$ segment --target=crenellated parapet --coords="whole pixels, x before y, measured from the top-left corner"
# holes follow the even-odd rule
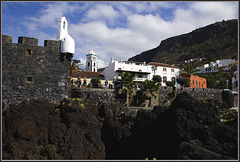
[[[38,39],[26,37],[18,37],[18,43],[12,43],[12,36],[2,35],[2,97],[2,101],[6,103],[7,105],[12,104],[16,104],[24,100],[27,100],[31,98],[44,98],[54,102],[58,101],[64,98],[68,98],[70,89],[70,71],[69,67],[72,56],[68,56],[67,54],[61,53],[61,41],[53,40],[44,40],[44,46],[38,46]]]

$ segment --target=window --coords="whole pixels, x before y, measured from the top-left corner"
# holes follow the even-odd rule
[[[31,84],[29,83],[33,83],[33,77],[31,76],[25,76],[25,82]]]
[[[165,75],[163,78],[163,82],[166,83],[167,81],[167,77]]]
[[[202,84],[202,89],[203,87],[203,82]]]
[[[90,66],[90,62],[88,62],[88,68]]]
[[[65,29],[66,23],[64,20],[63,25],[63,29]]]
[[[176,81],[175,77],[171,77],[171,81],[175,82]]]
[[[138,74],[138,78],[142,78],[142,74]]]
[[[26,56],[32,56],[32,50],[30,49],[26,49]]]
[[[198,87],[198,82],[196,80],[196,87]]]
[[[194,79],[192,82],[192,83],[194,87]]]
[[[174,69],[171,69],[171,74],[174,74]]]
[[[199,85],[199,88],[201,86],[200,81],[198,85]]]
[[[166,68],[163,68],[163,74],[167,74]]]
[[[94,61],[94,66],[95,68],[96,64]]]

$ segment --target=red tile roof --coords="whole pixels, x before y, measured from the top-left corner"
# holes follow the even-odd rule
[[[155,62],[151,62],[147,64],[150,65],[161,66],[168,67],[177,68],[177,67],[167,64]]]
[[[72,77],[77,77],[77,71],[79,75],[79,77],[93,78],[96,77],[102,77],[103,76],[102,72],[103,74],[103,71],[96,72],[84,71],[79,71],[79,72],[76,70],[75,69],[72,73]]]

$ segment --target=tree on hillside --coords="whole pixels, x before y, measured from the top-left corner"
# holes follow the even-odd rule
[[[149,108],[151,105],[152,97],[155,97],[156,99],[155,93],[159,91],[160,85],[160,84],[153,80],[145,80],[142,91],[143,91],[144,94],[149,97],[149,106],[148,104]]]
[[[235,76],[231,73],[227,72],[221,72],[217,73],[203,74],[200,74],[200,76],[206,78],[207,82],[207,87],[209,88],[222,89],[229,88],[227,89],[232,89],[232,77]],[[228,83],[226,82],[228,79]]]
[[[136,82],[134,82],[134,79],[136,79],[132,76],[133,75],[127,72],[124,72],[119,75],[120,78],[116,80],[120,83],[118,83],[118,87],[122,87],[119,89],[119,93],[125,93],[126,95],[126,102],[127,106],[130,106],[129,101],[129,99],[131,99],[133,94],[137,89]]]

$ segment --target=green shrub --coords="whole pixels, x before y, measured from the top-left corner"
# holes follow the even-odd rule
[[[93,86],[93,88],[99,88],[100,78],[98,77],[96,78],[91,79],[91,83]]]
[[[175,81],[168,81],[167,80],[166,85],[171,87],[175,87]]]

